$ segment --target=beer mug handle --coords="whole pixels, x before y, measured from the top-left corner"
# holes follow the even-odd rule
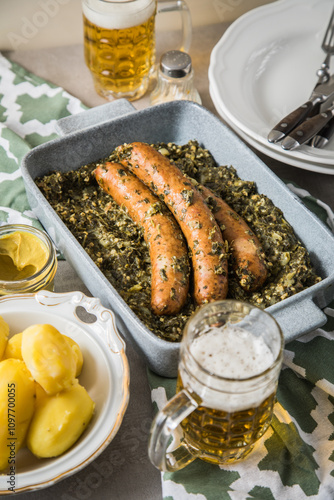
[[[178,11],[181,13],[182,23],[182,44],[180,50],[185,52],[189,52],[192,36],[192,24],[190,11],[185,1],[183,0],[164,0],[158,1],[157,8],[157,13],[169,12]]]
[[[185,418],[197,408],[198,404],[189,394],[185,389],[175,395],[156,416],[152,424],[148,448],[149,458],[154,466],[163,471],[175,471],[184,467],[197,458],[191,451],[182,440],[178,447],[171,451],[167,450],[171,442],[171,437],[175,437],[174,432],[184,418]]]

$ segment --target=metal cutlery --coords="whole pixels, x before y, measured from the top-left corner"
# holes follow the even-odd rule
[[[327,110],[317,114],[306,120],[293,130],[290,133],[282,142],[282,148],[286,150],[292,150],[301,145],[306,143],[322,130],[329,122],[334,116],[334,105],[331,105]]]
[[[318,80],[308,100],[302,105],[290,113],[277,124],[273,128],[268,135],[268,141],[272,143],[276,143],[289,136],[290,133],[303,122],[314,115],[319,113],[321,105],[332,98],[334,88],[332,88],[333,77],[329,76],[329,65],[331,56],[334,54],[334,8],[326,29],[322,44],[322,49],[327,53],[326,58],[317,72]],[[296,147],[294,140],[285,140],[284,149],[290,149],[290,143],[292,148]]]
[[[321,46],[323,50],[327,55],[323,63],[317,72],[317,76],[322,79],[322,84],[329,80],[329,69],[330,59],[334,52],[334,7],[327,27],[325,33],[323,41]]]
[[[323,84],[318,82],[315,87],[308,101],[292,112],[280,121],[271,131],[268,136],[268,141],[272,143],[278,142],[285,138],[289,137],[289,134],[301,123],[309,117],[319,113],[321,104],[330,99],[334,96],[334,77],[331,77],[329,82]]]
[[[329,120],[329,122],[310,140],[309,144],[311,147],[320,148],[318,149],[323,148],[327,144],[334,134],[334,117]]]

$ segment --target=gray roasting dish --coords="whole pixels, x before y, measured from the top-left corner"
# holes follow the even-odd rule
[[[321,282],[267,309],[276,318],[282,329],[287,342],[324,324],[326,320],[323,310],[334,297],[334,235],[299,200],[273,172],[232,132],[216,117],[203,107],[191,102],[179,101],[164,104],[138,111],[126,100],[120,100],[85,111],[75,116],[64,118],[58,122],[58,132],[63,136],[35,148],[26,155],[22,164],[22,173],[30,204],[32,209],[65,257],[69,261],[92,294],[100,298],[104,306],[111,308],[115,313],[119,330],[127,341],[132,342],[154,372],[163,376],[176,377],[179,344],[161,340],[141,322],[103,275],[51,207],[34,182],[36,178],[54,171],[69,171],[106,156],[118,145],[126,142],[139,141],[151,143],[160,142],[172,142],[183,144],[195,138],[203,146],[209,149],[218,163],[222,165],[233,165],[241,178],[256,182],[258,192],[267,195],[282,211],[309,252],[316,271],[322,278]]]

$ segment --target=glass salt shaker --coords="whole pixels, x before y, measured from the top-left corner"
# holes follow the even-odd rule
[[[179,50],[170,50],[161,56],[157,84],[150,97],[150,104],[153,105],[164,102],[167,102],[175,100],[187,100],[196,102],[201,105],[201,99],[199,94],[194,85],[194,72],[192,68],[192,64],[191,57],[186,53]]]

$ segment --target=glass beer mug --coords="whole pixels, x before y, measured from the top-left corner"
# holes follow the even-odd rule
[[[190,12],[184,0],[174,0],[157,2],[157,0],[82,0],[84,31],[84,51],[86,64],[91,72],[96,90],[100,95],[110,100],[117,98],[138,99],[146,92],[155,63],[155,18],[157,13],[177,11],[181,12],[183,37],[182,50],[188,51],[191,43],[191,19]]]
[[[156,416],[153,422],[149,442],[149,456],[152,463],[162,471],[175,471],[184,467],[197,458],[218,465],[227,464],[243,458],[251,451],[254,444],[265,432],[271,423],[283,353],[283,338],[281,330],[272,316],[260,309],[245,303],[233,300],[225,300],[207,304],[199,308],[186,325],[183,338],[181,342],[176,394]]]

